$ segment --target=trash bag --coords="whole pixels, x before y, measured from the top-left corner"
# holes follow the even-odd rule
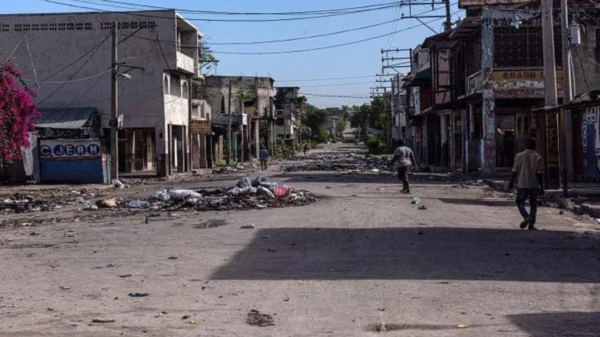
[[[151,196],[155,199],[163,202],[167,202],[170,200],[170,196],[168,191],[166,190],[161,190],[156,192]]]
[[[228,191],[228,193],[235,196],[240,195],[240,188],[236,186],[233,187],[233,188]]]
[[[243,177],[245,178],[241,178],[236,185],[237,187],[242,188],[243,188],[254,185],[253,184],[252,181],[247,177]]]
[[[252,186],[255,187],[259,187],[261,184],[262,183],[266,182],[266,178],[263,176],[259,176],[253,180],[252,181]]]
[[[179,190],[171,190],[168,192],[171,200],[176,201],[184,201],[190,198],[194,198],[201,199],[202,195],[192,190],[188,190],[183,189]]]
[[[286,197],[290,195],[292,190],[289,186],[283,185],[278,185],[274,187],[274,191],[273,192],[275,196],[280,197]]]
[[[279,183],[275,182],[264,182],[260,183],[260,186],[268,188],[272,193],[277,185],[278,187],[279,185]]]
[[[125,188],[125,186],[122,182],[117,179],[112,179],[111,183],[117,188],[121,189]]]
[[[127,207],[132,208],[150,208],[150,203],[146,201],[138,200],[133,200],[127,203]]]
[[[275,198],[275,195],[267,188],[263,186],[258,186],[257,189],[257,194],[262,195],[266,195],[267,197],[271,199]]]

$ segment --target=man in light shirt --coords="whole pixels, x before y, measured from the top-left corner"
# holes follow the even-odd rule
[[[394,157],[390,163],[390,165],[396,163],[396,167],[398,175],[398,179],[402,182],[403,188],[402,193],[410,194],[410,187],[408,179],[408,173],[411,167],[417,168],[416,162],[413,151],[409,147],[405,146],[404,140],[398,140],[399,147],[394,151]]]
[[[509,190],[513,189],[515,180],[518,178],[516,203],[519,210],[524,219],[519,226],[522,229],[536,230],[535,226],[537,209],[537,200],[539,195],[543,195],[544,191],[543,186],[543,175],[544,169],[542,157],[535,151],[537,141],[533,138],[528,138],[525,143],[525,150],[515,156],[514,165],[512,172],[512,177],[509,186]],[[525,205],[526,199],[529,199],[530,207],[530,213],[527,212]]]

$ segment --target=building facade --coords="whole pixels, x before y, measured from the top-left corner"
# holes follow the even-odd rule
[[[266,146],[272,154],[275,147],[275,99],[274,80],[269,77],[227,76],[207,76],[204,82],[206,99],[212,108],[213,114],[213,119],[222,118],[218,115],[226,115],[230,113],[237,116],[233,122],[235,124],[233,132],[237,135],[232,139],[232,147],[238,149],[235,155],[240,159],[248,160],[259,157],[260,146]],[[220,140],[215,151],[219,152],[227,147],[223,145],[226,141],[226,125],[217,121],[213,123],[213,130]],[[262,129],[266,131],[267,136],[261,139],[261,121]]]
[[[301,94],[299,87],[277,87],[276,90],[275,102],[276,112],[276,127],[277,137],[284,139],[287,142],[297,146],[300,140],[300,129],[302,125],[302,119],[305,113],[307,98]]]
[[[99,138],[110,149],[110,123],[119,123],[119,158],[111,158],[118,161],[120,173],[141,172],[163,176],[189,171],[191,164],[190,156],[189,125],[192,107],[190,94],[191,80],[200,76],[200,50],[202,36],[198,29],[174,10],[154,11],[0,15],[0,49],[11,52],[16,67],[23,72],[23,77],[39,92],[35,100],[40,109],[70,109],[93,108],[100,114],[102,129]],[[112,36],[113,22],[118,26],[117,40],[118,102],[118,121],[111,121],[111,102]]]

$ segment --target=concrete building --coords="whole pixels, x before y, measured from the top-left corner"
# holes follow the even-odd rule
[[[277,136],[294,145],[297,146],[300,140],[300,130],[302,123],[302,118],[305,113],[307,98],[300,93],[300,87],[277,87],[276,90],[275,102],[276,110],[276,126]]]
[[[120,173],[144,173],[164,176],[189,171],[191,164],[190,158],[189,123],[191,117],[190,80],[200,76],[200,50],[202,36],[198,29],[174,10],[155,11],[31,14],[0,15],[0,49],[11,52],[14,62],[23,73],[23,77],[39,92],[35,101],[41,109],[94,109],[100,114],[102,129],[100,138],[105,146],[110,149],[111,101],[111,30],[115,21],[118,27],[118,72],[122,74],[129,70],[126,76],[120,76],[118,89],[119,157],[112,160],[118,160]],[[129,65],[143,68],[130,70]]]
[[[524,140],[532,136],[538,140],[538,150],[545,159],[547,186],[557,187],[559,182],[559,131],[562,127],[557,120],[556,109],[545,109],[545,94],[541,12],[539,2],[528,0],[460,0],[459,5],[468,15],[451,30],[427,38],[413,51],[412,70],[406,85],[410,133],[420,160],[430,165],[461,169],[466,173],[478,171],[488,176],[509,174],[515,154],[523,150]],[[600,18],[600,5],[582,0],[568,4],[577,10],[571,11],[570,24],[579,25],[582,44],[569,46],[573,57],[574,82],[573,93],[577,95],[600,89],[600,62],[597,51],[599,44],[597,23]],[[600,178],[600,156],[594,154],[598,145],[597,108],[577,105],[573,112],[572,131],[568,134],[567,157],[570,177]],[[557,16],[554,22],[554,40],[557,87],[559,103],[564,99],[561,23]]]
[[[233,131],[236,135],[232,140],[232,147],[238,149],[235,154],[240,159],[248,160],[253,157],[258,158],[261,145],[267,146],[271,154],[275,147],[275,131],[274,80],[269,77],[225,76],[207,76],[204,82],[206,99],[212,108],[213,114],[213,131],[219,136],[214,150],[218,153],[227,147],[223,145],[226,140],[226,124],[219,121],[226,120],[226,116],[218,116],[228,114],[230,110],[233,116],[235,114]],[[265,139],[261,139],[261,120],[267,135]]]

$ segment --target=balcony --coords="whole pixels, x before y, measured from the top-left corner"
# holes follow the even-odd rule
[[[196,72],[196,68],[194,58],[191,57],[182,52],[178,51],[177,54],[177,69],[184,72],[191,74],[195,74]]]

